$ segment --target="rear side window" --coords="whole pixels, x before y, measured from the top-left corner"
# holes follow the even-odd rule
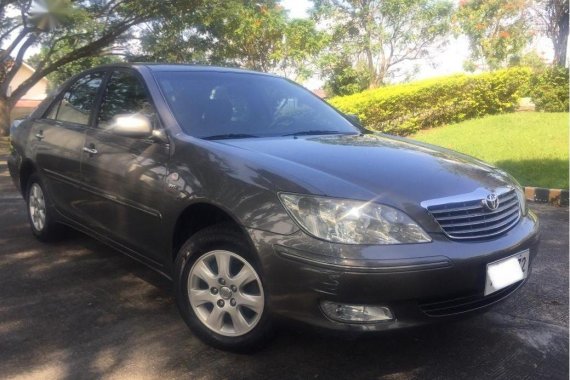
[[[120,70],[114,72],[108,82],[105,91],[97,120],[98,127],[104,129],[108,127],[112,121],[113,117],[119,115],[140,113],[152,119],[154,113],[154,109],[143,84],[139,78],[131,71]]]
[[[95,103],[98,91],[104,76],[104,72],[97,72],[88,74],[80,78],[67,89],[60,101],[55,103],[48,112],[47,118],[65,122],[83,125],[88,125],[91,112]]]

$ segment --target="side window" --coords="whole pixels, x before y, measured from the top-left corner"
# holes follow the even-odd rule
[[[122,70],[113,73],[106,87],[99,113],[97,121],[98,127],[104,129],[108,127],[113,117],[117,115],[126,114],[140,113],[145,115],[152,119],[154,113],[154,109],[151,101],[147,95],[144,85],[134,73]]]
[[[88,125],[91,112],[93,108],[100,85],[101,85],[104,74],[103,72],[91,73],[79,79],[69,87],[59,102],[53,104],[46,116],[50,119],[54,119],[60,121],[84,125]]]

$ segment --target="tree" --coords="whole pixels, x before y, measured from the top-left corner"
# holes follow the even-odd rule
[[[375,87],[383,84],[390,79],[406,71],[406,65],[428,57],[445,43],[445,37],[450,30],[450,20],[453,8],[450,2],[440,0],[315,0],[314,17],[329,28],[333,42],[327,53],[339,58],[348,57],[355,67],[360,61],[366,65],[370,87]]]
[[[537,17],[539,30],[553,42],[554,54],[553,64],[560,66],[565,66],[566,62],[569,30],[569,0],[537,0],[534,7],[534,11]]]
[[[181,14],[175,15],[166,22],[155,22],[142,34],[141,41],[143,50],[146,54],[135,59],[175,62],[189,62],[237,66],[267,72],[278,72],[294,79],[303,79],[312,73],[313,60],[324,44],[323,33],[318,32],[312,20],[289,20],[286,11],[274,0],[255,1],[247,0],[212,0],[202,5],[191,15]]]
[[[354,66],[348,59],[341,60],[334,56],[330,56],[323,59],[321,63],[322,69],[322,75],[327,79],[325,85],[325,91],[328,96],[340,96],[349,95],[360,92],[368,88],[370,84],[369,74],[366,67],[361,65]]]
[[[284,32],[281,48],[278,55],[279,59],[279,65],[274,71],[296,81],[304,80],[310,77],[315,71],[319,54],[325,47],[330,42],[326,33],[317,31],[315,21],[299,19],[287,22]]]
[[[64,68],[73,63],[88,57],[99,56],[103,50],[117,42],[134,26],[157,18],[170,8],[175,8],[180,12],[190,12],[199,0],[188,1],[178,0],[155,1],[151,0],[86,0],[82,1],[60,0],[47,0],[34,2],[27,0],[0,0],[0,45],[7,46],[0,54],[0,64],[4,73],[0,78],[0,134],[8,134],[10,112],[20,97],[42,78]],[[44,46],[40,57],[35,62],[36,72],[9,93],[9,86],[22,64],[27,51],[32,46]],[[55,27],[57,22],[61,27]]]
[[[455,19],[458,30],[462,32],[468,37],[471,51],[470,61],[466,62],[465,68],[472,71],[483,66],[493,70],[505,67],[513,60],[519,60],[522,52],[532,37],[530,25],[529,4],[528,0],[462,0],[455,15]]]
[[[520,56],[520,60],[512,60],[509,66],[518,66],[527,67],[531,69],[534,73],[541,72],[547,69],[548,65],[540,54],[539,54],[534,50],[532,50]]]
[[[283,32],[286,26],[285,14],[283,9],[271,1],[267,4],[236,1],[223,1],[223,5],[217,6],[212,15],[210,24],[201,30],[212,37],[213,44],[210,53],[213,62],[225,62],[247,68],[266,72],[277,66],[279,61]]]
[[[63,66],[57,70],[47,75],[49,81],[49,85],[51,90],[55,89],[69,78],[85,70],[101,65],[121,62],[122,60],[118,55],[107,54],[104,50],[100,54],[102,55],[85,57],[69,63]],[[40,52],[30,57],[27,61],[32,67],[38,67],[39,65],[44,59],[50,48],[42,47]],[[60,51],[64,50],[68,52],[73,50],[73,46],[65,46],[60,49]]]

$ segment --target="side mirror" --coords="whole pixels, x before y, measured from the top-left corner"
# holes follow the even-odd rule
[[[119,136],[138,138],[150,138],[153,132],[152,124],[149,118],[141,114],[126,114],[116,115],[112,120],[109,129],[115,134]]]

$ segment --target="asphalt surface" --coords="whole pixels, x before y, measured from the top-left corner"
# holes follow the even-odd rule
[[[46,245],[32,238],[25,215],[25,206],[10,182],[3,157],[0,156],[0,378],[33,379],[129,378],[144,379],[162,378],[231,379],[247,378],[324,379],[364,378],[411,379],[437,378],[444,379],[534,379],[539,378],[568,379],[568,245],[568,209],[535,204],[530,207],[540,216],[543,234],[541,251],[533,267],[533,274],[523,289],[487,313],[455,323],[354,339],[323,336],[313,332],[291,328],[281,329],[276,338],[266,349],[253,355],[230,354],[213,349],[199,342],[187,328],[179,316],[172,298],[170,283],[145,267],[96,241],[77,233],[62,242]]]

